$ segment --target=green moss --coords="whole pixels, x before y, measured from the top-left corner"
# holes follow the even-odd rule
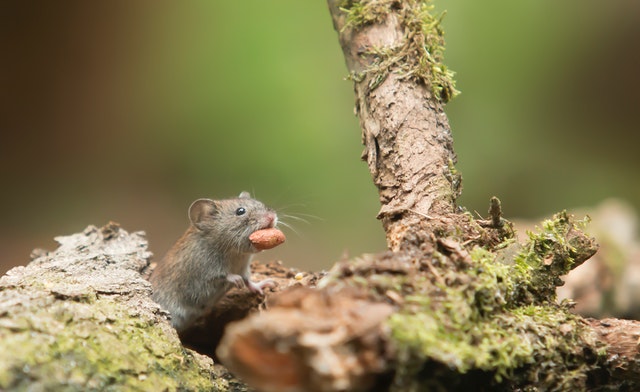
[[[476,222],[464,216],[474,239],[459,230],[463,225],[445,226],[434,243],[426,241],[404,252],[388,252],[378,255],[364,255],[351,261],[337,264],[318,286],[334,284],[350,285],[367,292],[376,301],[393,301],[399,308],[387,321],[396,354],[394,391],[441,390],[475,390],[480,378],[486,390],[525,390],[533,385],[540,390],[583,390],[590,372],[602,358],[603,351],[580,317],[572,314],[566,304],[557,304],[555,286],[561,283],[559,277],[594,253],[597,245],[581,231],[588,220],[576,221],[564,212],[547,221],[523,244],[516,243],[515,238],[490,235]],[[492,240],[482,241],[482,232]]]
[[[522,246],[508,239],[497,254],[477,246],[469,252],[470,262],[457,264],[457,269],[443,262],[434,263],[446,286],[431,277],[432,284],[416,284],[411,288],[403,287],[404,292],[412,291],[412,296],[406,296],[402,308],[388,320],[394,343],[401,354],[395,384],[398,390],[420,390],[428,386],[419,380],[428,380],[430,388],[434,379],[443,379],[443,371],[474,378],[483,373],[492,388],[509,390],[513,386],[535,385],[542,390],[580,389],[586,382],[588,374],[599,357],[600,348],[584,326],[580,317],[571,314],[566,306],[555,302],[555,289],[559,275],[566,273],[583,250],[577,248],[574,238],[585,238],[577,231],[585,222],[574,223],[565,212],[543,223],[541,231],[529,234],[529,241]],[[415,363],[422,363],[423,367],[416,367]],[[418,375],[431,374],[422,378]]]
[[[122,305],[107,296],[96,299],[92,305],[47,299],[48,305],[40,310],[11,316],[12,323],[28,325],[30,328],[18,329],[0,325],[0,350],[16,354],[9,356],[0,356],[0,390],[27,390],[31,389],[79,391],[92,390],[206,390],[220,390],[213,385],[209,374],[201,374],[192,354],[182,349],[178,339],[167,339],[160,327],[138,315],[126,313]],[[96,330],[96,324],[103,327]]]
[[[555,215],[552,219],[542,222],[542,229],[535,233],[528,232],[529,240],[515,257],[515,271],[522,275],[526,283],[521,286],[521,301],[532,300],[538,302],[548,300],[555,300],[555,288],[563,284],[559,276],[564,275],[595,253],[597,246],[592,240],[582,234],[581,231],[588,222],[588,218],[578,221],[572,221],[565,211]]]
[[[349,27],[354,28],[382,22],[390,11],[392,6],[395,1],[343,1],[339,8],[348,14],[344,29]]]
[[[390,72],[397,72],[405,77],[412,78],[428,85],[438,100],[446,103],[460,92],[455,88],[454,73],[443,64],[444,52],[444,33],[440,24],[444,14],[433,15],[434,6],[427,0],[411,0],[400,2],[396,0],[362,0],[360,1],[344,1],[341,8],[346,14],[346,23],[344,29],[350,28],[357,29],[370,25],[384,22],[390,13],[395,13],[399,18],[399,22],[405,33],[405,37],[399,45],[391,47],[370,47],[363,55],[371,58],[372,64],[368,69],[361,73],[351,75],[352,79],[360,83],[368,75],[369,87],[372,91],[384,81]]]
[[[451,184],[451,189],[452,191],[450,197],[453,203],[454,204],[462,192],[462,174],[456,169],[454,161],[451,159],[449,159],[447,164],[448,168],[448,172],[445,172],[445,176]]]

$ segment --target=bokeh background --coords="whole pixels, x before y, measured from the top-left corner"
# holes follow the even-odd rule
[[[375,217],[379,204],[365,164],[360,161],[360,131],[352,110],[355,97],[324,0],[260,1],[8,1],[0,3],[0,272],[28,261],[32,247],[54,248],[53,236],[78,232],[88,225],[119,221],[128,231],[144,230],[158,259],[187,227],[186,209],[198,197],[225,198],[246,189],[281,212],[307,221],[284,217],[298,232],[287,231],[288,243],[258,258],[283,260],[288,265],[312,269],[326,268],[344,256],[385,249],[384,235]],[[447,106],[464,183],[462,205],[485,214],[491,195],[500,196],[507,216],[533,218],[570,207],[594,205],[609,197],[619,197],[640,208],[640,153],[640,2],[633,0],[592,1],[588,0],[437,0],[436,9],[449,11],[444,19],[447,41],[446,63],[456,72],[461,95]]]

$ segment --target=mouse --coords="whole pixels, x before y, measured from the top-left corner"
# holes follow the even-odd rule
[[[236,198],[222,200],[198,199],[192,203],[188,211],[190,226],[159,262],[149,278],[152,286],[152,299],[170,313],[172,326],[179,332],[183,331],[193,324],[199,317],[205,315],[233,287],[245,287],[254,293],[263,295],[263,289],[276,285],[270,278],[257,282],[251,280],[250,262],[253,255],[262,250],[250,241],[250,237],[254,232],[266,229],[274,229],[279,221],[276,212],[251,196],[248,192],[243,192]]]

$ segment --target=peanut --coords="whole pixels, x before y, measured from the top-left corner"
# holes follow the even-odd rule
[[[285,242],[285,236],[283,232],[275,228],[270,228],[266,229],[258,230],[250,234],[249,239],[255,248],[259,250],[264,250],[273,248]]]

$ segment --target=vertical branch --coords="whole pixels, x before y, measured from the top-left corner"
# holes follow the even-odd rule
[[[456,200],[460,190],[460,179],[452,167],[456,160],[448,119],[443,110],[443,103],[457,93],[451,80],[452,74],[439,62],[442,55],[442,32],[439,27],[439,20],[430,15],[431,8],[423,0],[395,1],[387,0],[355,2],[328,0],[333,21],[354,85],[356,97],[356,110],[360,120],[364,150],[363,155],[379,193],[382,206],[378,216],[382,220],[390,250],[398,250],[404,244],[406,231],[425,217],[441,217],[454,213]]]

